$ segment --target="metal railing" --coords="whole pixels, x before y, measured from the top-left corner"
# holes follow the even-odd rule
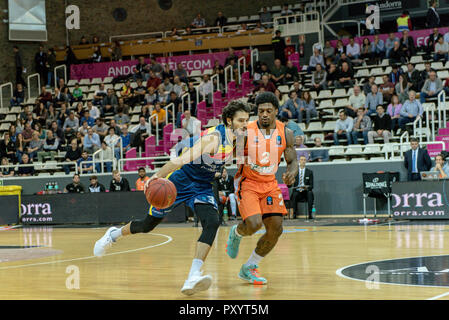
[[[182,113],[184,113],[185,109],[185,99],[187,96],[188,104],[187,102],[189,110],[191,110],[191,102],[190,93],[186,93],[184,94],[180,97],[181,101]]]
[[[284,16],[275,17],[273,23],[274,23],[273,34],[276,30],[280,30],[283,37],[288,36],[298,35],[299,34],[320,33],[321,28],[319,12],[315,11],[311,11],[313,12],[302,13]]]
[[[159,125],[158,116],[159,115],[155,114],[151,116],[150,116],[148,120],[149,125],[150,129],[150,133],[148,134],[152,134],[152,119],[155,118],[156,120],[156,126],[155,124],[156,130],[156,134],[155,132],[156,138],[156,145],[160,144],[159,143]]]
[[[251,50],[251,73],[254,74],[254,65],[255,61],[259,61],[259,50],[256,48]]]
[[[30,75],[27,77],[28,91],[28,99],[30,99],[38,97],[39,95],[40,90],[41,86],[41,81],[39,72],[34,74]],[[38,86],[37,93],[36,95],[32,95],[31,92],[31,79],[37,77]]]
[[[246,57],[243,57],[243,56],[239,58],[237,62],[238,66],[238,83],[241,84],[241,79],[242,73],[246,72]],[[241,63],[243,60],[243,72],[241,72]]]
[[[342,20],[340,21],[335,21],[323,23],[322,26],[326,28],[332,35],[338,38],[339,38],[338,34],[332,29],[331,30],[330,25],[337,24],[343,24],[348,23],[352,24],[353,23],[357,24],[358,30],[358,37],[361,37],[361,22],[357,20]]]
[[[173,128],[175,128],[176,118],[176,114],[175,105],[172,103],[169,104],[163,108],[165,111],[165,124],[167,124],[169,123],[168,116],[168,110],[171,106],[172,110],[172,118]]]
[[[14,94],[13,91],[13,86],[12,82],[10,82],[0,85],[0,108],[3,108],[4,106],[3,88],[8,87],[10,87],[10,95],[9,100],[7,97],[6,100],[8,101],[12,98]]]
[[[118,39],[130,38],[137,37],[141,37],[150,36],[150,38],[160,38],[164,37],[164,32],[160,31],[158,32],[153,32],[134,34],[121,35],[111,36],[109,37],[109,41],[110,43],[113,42],[113,39],[117,40]]]
[[[118,160],[118,169],[120,172],[124,172],[123,168],[124,168],[125,163],[129,161],[137,161],[156,160],[151,162],[153,163],[151,164],[164,164],[168,161],[170,160],[170,156],[157,156],[155,157],[149,157],[129,158],[123,158]]]
[[[438,115],[438,128],[445,128],[447,127],[446,110],[447,110],[446,93],[443,89],[438,95],[438,109],[437,107]],[[434,122],[433,119],[432,117],[432,122]]]
[[[84,164],[92,164],[92,172],[98,171],[96,169],[96,164],[101,164],[101,172],[96,172],[99,173],[104,173],[104,164],[108,162],[112,162],[112,170],[114,170],[117,166],[117,161],[115,157],[115,149],[116,148],[112,149],[112,155],[113,155],[112,159],[104,159],[104,154],[101,149],[100,149],[93,153],[92,158],[92,160],[85,161],[81,162],[81,166],[82,168]],[[96,157],[101,151],[101,158],[97,160],[96,161]]]
[[[60,166],[64,167],[65,166],[75,166],[75,172],[78,173],[78,163],[76,162],[68,161],[70,162],[65,161],[67,162],[45,163],[40,163],[20,164],[0,165],[0,169],[9,168],[13,168],[16,174],[19,168],[34,167],[34,169],[35,173],[41,171],[59,170],[61,168],[57,168]]]
[[[234,76],[233,67],[230,65],[229,65],[224,68],[225,87],[225,89],[224,87],[226,93],[228,90],[228,85],[227,87],[228,82],[229,82],[234,80]],[[228,70],[230,70],[230,81],[228,81]]]
[[[57,84],[58,78],[58,71],[62,69],[63,71],[64,79],[64,83],[67,83],[67,68],[65,64],[58,66],[54,68],[54,82],[55,88],[57,87],[58,83]]]

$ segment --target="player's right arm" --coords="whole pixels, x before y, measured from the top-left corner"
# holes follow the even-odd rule
[[[147,181],[146,185],[148,185],[151,180],[158,178],[164,178],[172,172],[180,168],[184,165],[194,161],[200,157],[204,154],[213,154],[217,151],[220,141],[219,136],[214,134],[210,134],[202,137],[190,148],[186,150],[179,156],[169,161],[156,173]]]

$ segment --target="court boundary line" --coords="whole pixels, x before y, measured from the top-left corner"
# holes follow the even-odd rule
[[[36,266],[60,263],[76,261],[85,260],[96,258],[98,259],[110,256],[129,253],[134,252],[141,251],[164,245],[173,241],[172,237],[167,235],[155,233],[149,233],[149,235],[162,236],[167,238],[167,240],[161,243],[154,245],[133,249],[122,251],[106,254],[102,257],[92,256],[82,257],[62,260],[50,261],[35,263],[20,265],[8,266],[4,267],[0,267],[0,270],[16,269],[21,268],[32,267]]]
[[[434,288],[438,289],[439,288],[449,288],[449,284],[448,286],[440,286],[418,285],[407,284],[391,283],[374,281],[370,281],[353,278],[347,276],[341,273],[344,269],[359,265],[371,263],[387,261],[392,260],[408,259],[417,258],[438,257],[445,256],[449,256],[449,254],[440,254],[442,255],[420,256],[407,257],[395,259],[389,259],[369,261],[366,262],[349,265],[342,267],[336,270],[336,273],[339,277],[350,280],[362,282],[373,284],[381,284],[401,286],[412,287]],[[449,295],[448,291],[445,295]],[[375,289],[369,289],[372,290],[377,290]],[[438,297],[440,296],[435,296]]]

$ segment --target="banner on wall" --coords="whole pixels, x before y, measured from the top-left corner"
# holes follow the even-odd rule
[[[77,79],[75,80],[86,79],[99,78],[125,76],[135,72],[135,68],[138,63],[138,60],[126,60],[124,61],[108,62],[72,65],[71,66],[71,79]],[[181,63],[189,74],[194,70],[198,70],[202,72],[207,69],[213,69],[215,60],[218,60],[221,65],[224,65],[227,57],[230,54],[226,51],[212,53],[176,56],[168,57],[160,57],[156,58],[156,62],[163,64],[168,63],[171,70],[175,70],[178,63]],[[238,57],[241,51],[234,51]],[[144,61],[150,63],[149,58]]]

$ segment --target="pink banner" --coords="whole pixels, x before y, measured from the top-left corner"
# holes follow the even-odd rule
[[[125,61],[84,64],[72,65],[70,70],[71,74],[71,79],[77,79],[75,80],[86,79],[111,77],[115,77],[132,74],[139,60],[125,60]],[[228,52],[218,52],[207,54],[201,54],[166,57],[167,58],[160,57],[155,59],[162,64],[169,63],[171,70],[175,70],[178,63],[182,64],[189,74],[194,70],[199,70],[202,72],[207,69],[213,69],[215,60],[219,61],[221,65],[224,65]],[[238,57],[241,51],[234,51]],[[146,63],[149,63],[149,59],[145,59]]]
[[[410,31],[409,34],[414,40],[416,48],[421,46],[427,45],[429,37],[433,33],[433,29],[426,29],[424,30]],[[356,43],[359,43],[359,45],[362,45],[364,39],[367,38],[372,42],[374,40],[374,36],[366,36],[362,37],[355,37],[354,39]],[[443,28],[439,28],[439,32],[443,35],[449,31],[449,28],[445,27]],[[379,38],[384,41],[389,37],[389,34],[379,34]],[[337,40],[331,40],[331,45],[336,48]],[[345,46],[349,43],[349,39],[342,39],[343,43]],[[402,37],[402,33],[397,32],[399,33],[395,33],[395,36],[400,39]]]

